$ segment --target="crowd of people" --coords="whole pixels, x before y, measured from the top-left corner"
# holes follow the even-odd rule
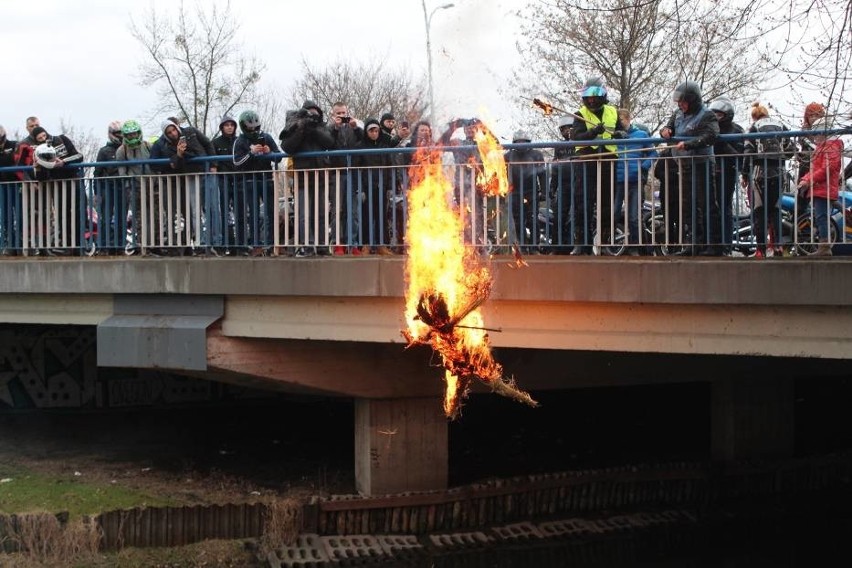
[[[320,254],[393,254],[402,250],[405,212],[404,196],[414,153],[387,151],[440,146],[450,154],[456,171],[453,203],[471,215],[477,207],[476,175],[481,165],[474,137],[480,122],[476,119],[452,120],[437,138],[429,121],[398,121],[390,111],[379,118],[355,119],[344,101],[334,103],[327,116],[316,102],[309,100],[289,113],[277,139],[263,129],[256,111],[223,117],[213,138],[173,117],[164,120],[156,139],[147,141],[137,120],[109,123],[106,144],[99,149],[90,186],[82,183],[82,155],[66,135],[50,135],[35,116],[26,119],[27,136],[21,141],[10,141],[0,126],[0,167],[17,167],[0,172],[0,229],[3,251],[40,250],[21,236],[20,182],[62,182],[68,196],[42,205],[53,212],[54,223],[42,222],[39,244],[82,244],[86,228],[92,226],[92,200],[101,220],[101,250],[131,255],[141,249],[144,214],[156,235],[147,240],[150,252],[211,254],[265,254],[276,243],[272,223],[282,192],[292,196],[292,238],[292,252],[300,258]],[[755,228],[758,257],[782,253],[780,198],[789,188],[789,160],[798,160],[798,198],[812,207],[818,241],[817,255],[831,255],[829,213],[843,180],[852,177],[852,165],[842,168],[843,144],[822,104],[808,104],[801,129],[814,134],[794,139],[763,103],[753,104],[748,131],[734,121],[735,104],[724,97],[705,103],[699,84],[688,80],[677,86],[672,97],[678,108],[658,132],[661,138],[672,142],[654,146],[649,130],[634,121],[630,110],[611,105],[604,82],[593,77],[583,86],[579,110],[560,116],[558,128],[565,144],[555,144],[550,162],[523,129],[513,133],[513,148],[505,153],[511,190],[503,205],[485,205],[481,211],[488,220],[500,206],[506,221],[491,237],[471,235],[471,243],[503,240],[523,253],[552,252],[575,255],[597,254],[620,233],[628,255],[649,254],[641,213],[650,181],[659,189],[668,239],[684,244],[685,255],[718,256],[731,253],[734,195],[739,186],[747,187]],[[164,233],[185,225],[192,237],[180,247],[156,247]],[[150,173],[159,180],[146,211],[142,211],[143,180]],[[175,216],[164,204],[187,203]],[[759,136],[720,138],[720,134],[755,134]],[[542,219],[541,204],[553,215]],[[330,150],[370,150],[349,154]]]

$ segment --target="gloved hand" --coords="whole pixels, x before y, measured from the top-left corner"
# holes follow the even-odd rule
[[[628,133],[622,130],[617,130],[612,133],[612,138],[617,139],[621,139],[628,138]]]
[[[605,128],[603,124],[597,124],[597,125],[589,130],[590,133],[597,137],[604,133],[605,132]]]

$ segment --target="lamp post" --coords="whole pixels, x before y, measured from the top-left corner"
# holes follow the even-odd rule
[[[430,123],[434,121],[434,98],[431,42],[430,31],[432,18],[438,10],[453,8],[454,3],[447,3],[436,7],[429,12],[427,11],[426,2],[422,0],[426,37],[427,64],[429,97],[429,113]]]

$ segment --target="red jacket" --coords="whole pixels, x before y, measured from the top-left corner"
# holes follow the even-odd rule
[[[824,141],[817,146],[811,159],[810,171],[800,179],[800,183],[805,181],[805,196],[834,199],[838,199],[841,175],[842,163],[843,142],[835,137]]]

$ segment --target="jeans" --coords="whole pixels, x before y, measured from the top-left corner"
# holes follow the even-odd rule
[[[627,213],[628,217],[626,225],[629,244],[639,244],[639,192],[640,182],[631,180],[627,182]],[[623,208],[625,197],[625,181],[616,181],[615,190],[615,195],[613,207],[615,223],[624,222],[623,216],[624,212]]]

